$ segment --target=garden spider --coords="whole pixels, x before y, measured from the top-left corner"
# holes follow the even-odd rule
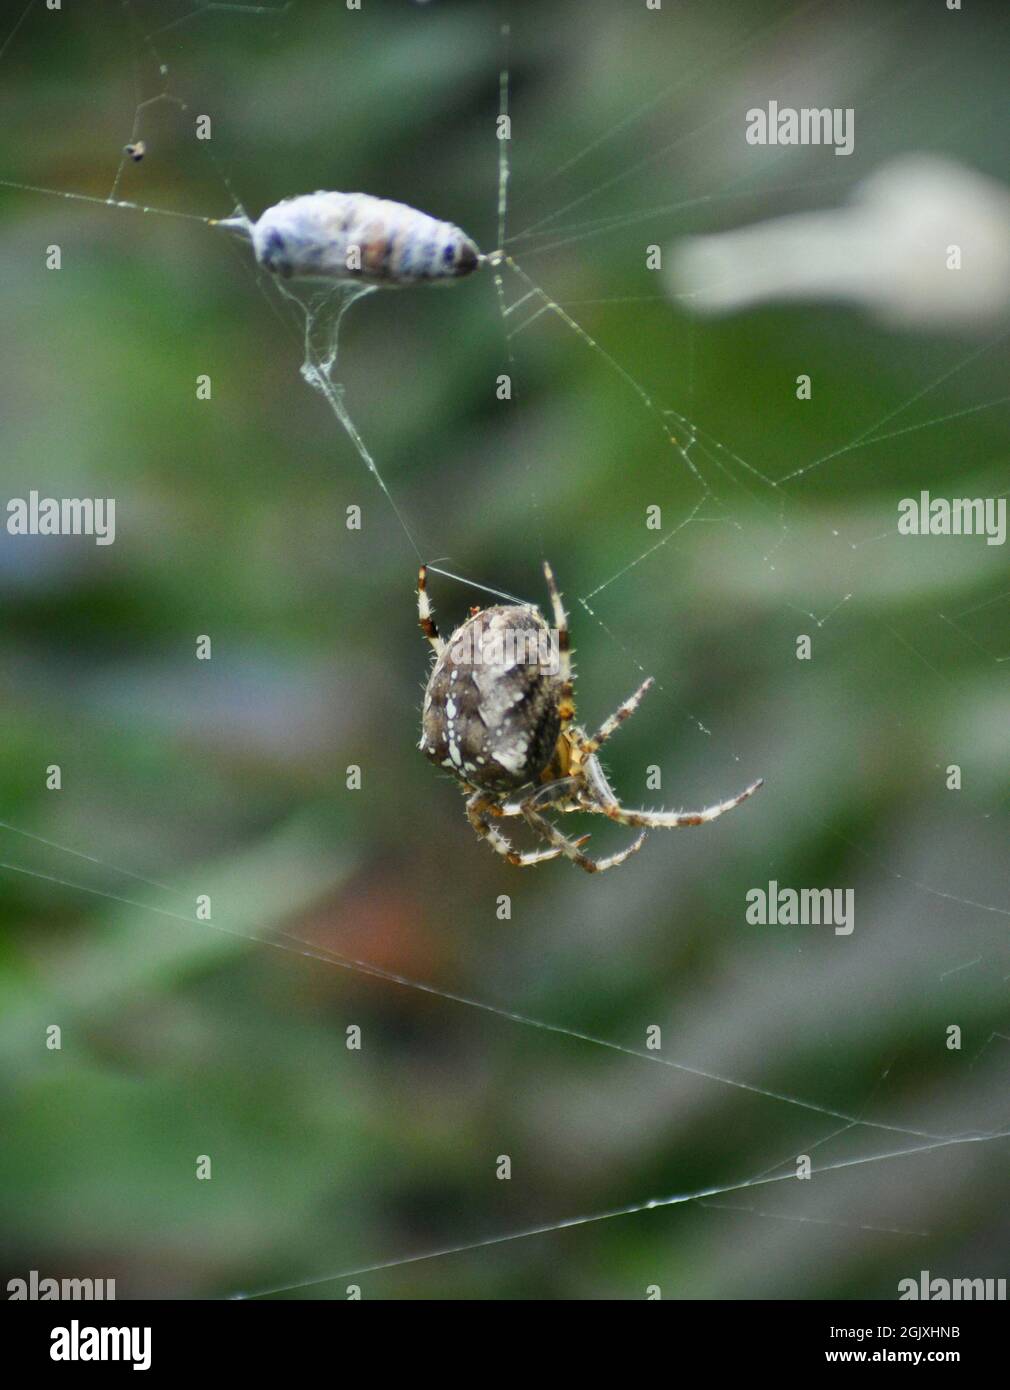
[[[513,865],[525,868],[563,855],[591,874],[618,866],[639,850],[649,828],[677,828],[706,824],[745,801],[763,784],[760,779],[731,799],[698,812],[670,812],[628,809],[620,804],[599,763],[597,752],[636,708],[653,682],[651,677],[590,736],[575,722],[573,676],[567,619],[550,565],[543,563],[555,629],[552,633],[538,609],[527,605],[503,605],[473,610],[446,642],[439,636],[426,590],[427,566],[421,566],[418,579],[418,614],[420,627],[436,656],[424,694],[420,751],[456,776],[467,796],[466,813],[475,831]],[[542,812],[548,807],[557,812],[592,812],[644,831],[629,847],[596,861],[580,850],[589,836],[569,840]],[[501,817],[522,817],[550,848],[517,851],[493,822]]]

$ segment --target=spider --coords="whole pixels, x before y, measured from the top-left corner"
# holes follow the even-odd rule
[[[436,654],[423,699],[421,751],[435,763],[451,771],[467,794],[466,814],[475,832],[512,865],[526,868],[563,855],[587,872],[596,873],[618,866],[639,850],[649,828],[677,828],[706,824],[739,805],[763,785],[760,779],[731,799],[698,812],[672,812],[629,809],[620,804],[599,762],[598,751],[637,707],[654,681],[650,677],[590,736],[576,723],[571,654],[567,619],[550,564],[543,563],[555,630],[552,634],[538,608],[523,604],[476,608],[445,642],[439,635],[427,593],[427,566],[421,566],[418,579],[418,615],[421,631]],[[559,813],[582,811],[604,815],[621,824],[644,829],[631,845],[607,857],[593,860],[581,851],[589,835],[573,840],[564,835],[544,814],[546,808]],[[517,851],[494,822],[503,817],[521,817],[549,847]]]

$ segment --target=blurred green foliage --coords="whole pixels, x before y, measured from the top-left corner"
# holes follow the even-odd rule
[[[0,538],[5,617],[0,811],[2,831],[0,1198],[6,1271],[117,1277],[120,1296],[210,1296],[316,1278],[660,1197],[791,1170],[797,1152],[829,1165],[928,1142],[835,1118],[834,1111],[930,1136],[993,1130],[1006,1122],[1007,841],[1007,578],[1004,552],[976,540],[912,541],[895,536],[897,500],[924,487],[944,496],[1006,492],[1005,345],[883,331],[852,311],[807,305],[702,323],[667,298],[645,247],[799,208],[830,205],[892,153],[929,148],[1004,177],[992,134],[1005,81],[1006,17],[923,6],[514,4],[293,4],[277,15],[134,1],[31,11],[3,54],[2,179],[105,198],[133,133],[149,152],[122,170],[120,199],[215,217],[315,188],[366,189],[454,220],[491,249],[496,230],[499,22],[511,19],[512,167],[508,219],[515,257],[656,401],[699,425],[706,495],[627,382],[552,315],[511,314],[513,369],[490,273],[441,291],[375,294],[348,313],[336,378],[423,555],[481,584],[541,601],[540,559],[550,557],[570,603],[585,722],[599,722],[648,672],[659,684],[613,745],[608,765],[628,802],[703,805],[765,775],[759,799],[698,835],[654,835],[631,865],[599,879],[555,863],[520,876],[473,839],[457,791],[415,752],[425,655],[412,596],[418,557],[324,402],[301,382],[298,334],[244,247],[196,222],[0,188],[5,369],[0,382],[4,495],[116,496],[117,543]],[[366,1297],[641,1297],[655,1283],[667,1297],[892,1296],[903,1274],[1006,1274],[1007,1142],[952,1145],[378,1272],[358,1278]],[[858,109],[857,152],[747,149],[744,110],[789,89]],[[690,1075],[252,940],[283,934],[521,1014],[642,1049],[649,1024],[663,1028],[663,1058],[712,1075]],[[744,892],[768,882],[856,889],[856,932],[746,926]],[[434,575],[431,594],[444,629],[483,595]],[[214,925],[188,923],[197,893],[212,895]],[[206,148],[193,138],[194,116],[208,113],[215,133]],[[900,438],[846,449],[858,436],[909,427]],[[515,401],[496,401],[495,381],[513,370]],[[197,1155],[213,1157],[213,1181],[194,1180]],[[798,373],[812,375],[813,400],[795,400]],[[197,635],[212,636],[213,660],[194,660]],[[769,479],[827,460],[779,490]],[[795,660],[798,634],[813,636],[813,660]],[[595,851],[622,837],[593,823]],[[363,768],[362,790],[345,790],[347,765]],[[343,1298],[341,1279],[302,1292]],[[815,1112],[730,1081],[810,1102]]]

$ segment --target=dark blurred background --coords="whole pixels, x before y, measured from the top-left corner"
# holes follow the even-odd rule
[[[212,218],[317,188],[364,189],[456,221],[489,250],[496,242],[498,73],[509,19],[512,129],[508,224],[515,257],[657,403],[698,424],[701,486],[628,383],[550,312],[506,341],[490,272],[443,290],[375,293],[347,314],[335,378],[424,556],[475,582],[542,602],[541,558],[552,560],[571,609],[582,717],[594,726],[649,673],[659,684],[612,744],[607,766],[628,803],[703,806],[764,775],[760,796],[716,825],[687,835],[655,833],[627,867],[592,878],[561,862],[519,874],[475,841],[457,790],[415,751],[427,649],[416,628],[415,551],[324,402],[300,380],[301,345],[275,289],[255,274],[248,248],[198,223],[0,187],[2,496],[115,496],[117,542],[0,536],[4,623],[0,814],[2,829],[0,1199],[4,1273],[116,1277],[119,1296],[212,1296],[318,1278],[664,1196],[744,1183],[812,1154],[815,1175],[313,1286],[304,1295],[455,1298],[689,1297],[894,1297],[899,1277],[1007,1275],[1007,1140],[943,1144],[904,1158],[875,1156],[1008,1125],[1007,693],[1010,597],[1005,546],[895,535],[900,497],[1006,495],[1006,348],[995,334],[890,332],[853,309],[806,304],[696,321],[646,264],[646,247],[844,200],[854,183],[900,152],[928,150],[1005,180],[1007,16],[997,5],[954,14],[935,4],[645,4],[295,3],[278,13],[136,1],[29,10],[0,57],[0,178],[105,199],[131,135],[148,146],[118,181],[118,198]],[[743,112],[769,100],[856,109],[856,153],[747,147]],[[711,1074],[710,1080],[248,939],[306,942],[489,1004],[638,1049],[660,1024],[664,1059]],[[855,931],[747,925],[744,893],[769,882],[855,889]],[[487,596],[435,574],[431,594],[444,630]],[[591,850],[605,853],[630,833],[593,822]],[[214,923],[188,924],[197,893],[211,894]],[[496,401],[496,376],[510,369],[516,399]],[[808,1109],[729,1084],[730,1080],[808,1102]],[[211,115],[212,141],[192,138],[198,114]],[[199,634],[212,636],[213,660],[194,659]],[[789,485],[766,484],[831,454]]]

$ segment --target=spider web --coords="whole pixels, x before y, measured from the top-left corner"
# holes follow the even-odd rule
[[[366,831],[324,812],[333,776],[252,822],[209,815],[194,784],[196,838],[170,833],[178,858],[155,847],[188,798],[166,808],[129,790],[136,749],[112,772],[85,758],[99,796],[8,794],[29,813],[3,823],[10,881],[38,887],[14,908],[32,914],[11,936],[43,983],[4,1023],[7,1050],[30,1078],[55,1000],[96,1048],[143,1052],[144,1029],[128,1008],[163,977],[201,971],[245,992],[243,1061],[253,1077],[271,1075],[270,1059],[247,1035],[259,1007],[285,1047],[299,1036],[278,1022],[289,990],[307,1041],[327,1040],[326,1061],[300,1051],[287,1076],[308,1072],[341,1126],[363,1129],[398,1179],[392,1193],[325,1123],[314,1130],[313,1157],[334,1142],[353,1177],[338,1185],[339,1229],[318,1239],[276,1165],[256,1168],[276,1217],[237,1202],[243,1259],[181,1272],[167,1290],[343,1293],[332,1285],[410,1266],[413,1283],[365,1283],[365,1294],[499,1291],[752,1294],[770,1260],[787,1295],[828,1287],[825,1265],[840,1260],[853,1287],[893,1294],[892,1270],[988,1274],[999,1235],[988,1214],[1005,1198],[1007,899],[998,848],[1005,838],[1005,753],[997,738],[1007,658],[1005,569],[975,541],[922,541],[912,564],[889,516],[921,478],[973,493],[1006,494],[997,470],[1004,336],[902,341],[835,319],[845,359],[866,353],[885,382],[841,410],[803,418],[786,381],[764,428],[746,390],[719,377],[723,356],[745,380],[777,333],[797,335],[795,373],[860,382],[796,315],[761,337],[747,321],[715,325],[678,311],[666,281],[643,273],[644,245],[841,195],[857,175],[778,156],[756,170],[725,155],[741,108],[725,94],[803,44],[808,64],[857,63],[875,44],[906,45],[917,6],[866,9],[839,23],[819,4],[766,6],[758,18],[692,16],[664,34],[712,56],[672,82],[657,69],[643,74],[644,102],[610,110],[587,129],[561,118],[543,134],[535,71],[551,47],[512,15],[507,42],[492,7],[457,33],[451,6],[341,19],[358,63],[408,26],[427,48],[470,39],[472,100],[457,189],[482,176],[500,263],[443,295],[321,294],[293,301],[207,222],[342,178],[321,172],[297,189],[257,177],[251,91],[269,77],[278,39],[304,60],[320,13],[308,6],[184,5],[110,5],[134,90],[115,145],[101,120],[85,136],[90,189],[56,180],[46,117],[4,187],[17,239],[66,241],[89,257],[108,223],[120,256],[197,262],[200,289],[233,279],[252,345],[243,362],[270,361],[282,412],[310,416],[312,397],[290,379],[298,365],[354,447],[326,450],[324,498],[363,502],[361,463],[388,508],[363,550],[378,576],[344,618],[360,630],[365,599],[384,613],[396,584],[405,615],[353,649],[370,667],[424,665],[409,598],[413,563],[441,555],[433,597],[444,628],[474,591],[538,601],[538,561],[548,556],[568,591],[584,708],[607,714],[645,674],[658,682],[611,758],[626,801],[711,803],[764,773],[762,797],[700,842],[654,835],[635,865],[599,881],[540,870],[518,883],[471,840],[449,785],[391,778],[411,749],[414,709],[397,697],[405,731],[390,759],[364,746]],[[468,391],[480,382],[445,345],[481,342],[512,380],[513,401],[446,429],[431,450],[414,442],[438,424],[402,357],[378,374],[401,316],[416,352],[431,332]],[[744,925],[744,891],[769,881],[856,887],[857,927],[849,939],[815,928],[757,929]],[[869,80],[863,97],[895,125],[925,119],[912,94],[951,58],[927,38],[901,81]],[[354,1076],[310,1013],[322,998],[343,1027],[365,1017],[367,1080]],[[683,1224],[576,1247],[564,1233],[677,1207],[695,1214]],[[245,130],[181,152],[180,132],[212,95],[215,121],[242,107]],[[53,14],[29,3],[0,45],[4,65],[30,58]],[[292,958],[292,975],[256,974],[225,950],[238,939]],[[493,1110],[464,1148],[466,1172],[438,1141],[440,1128],[475,1125],[477,1078]],[[257,1130],[236,1125],[196,1149],[256,1163]],[[983,81],[948,138],[963,153],[992,111]],[[972,1238],[959,1237],[949,1192],[971,1180],[982,1193]],[[436,1116],[396,1120],[402,1070],[412,1070]],[[158,200],[132,195],[167,145],[180,167]],[[385,884],[382,860],[400,852],[400,872],[427,873],[406,906]],[[207,824],[227,825],[234,853],[196,869]],[[86,492],[70,449],[68,464],[41,470],[53,492]],[[233,1068],[219,1024],[231,1011],[214,991],[200,1021]],[[605,444],[584,460],[568,441],[587,413]],[[528,1240],[540,1249],[498,1273],[487,1252]],[[69,299],[58,308],[60,325],[78,334],[92,306]],[[321,447],[323,437],[293,423],[281,454]],[[968,30],[962,63],[981,66],[991,30]],[[596,455],[616,451],[628,461],[618,497]],[[186,1102],[152,1082],[152,1105],[177,1122]],[[118,153],[105,179],[110,150],[141,138],[150,150],[139,169]],[[408,200],[479,232],[463,214],[420,193]],[[818,656],[806,672],[792,651],[798,633],[812,633]],[[676,200],[655,195],[674,169],[695,182]],[[122,843],[160,867],[150,875],[120,866]],[[942,785],[948,762],[969,769],[956,803]],[[641,54],[645,24],[675,21],[646,14],[625,23]],[[105,796],[118,803],[89,835],[87,811]],[[384,393],[395,392],[404,433],[383,422]],[[40,470],[13,468],[10,495],[34,486]],[[317,169],[319,131],[307,122],[304,164]],[[513,139],[492,144],[495,114],[512,117]],[[429,1143],[437,1150],[419,1188],[410,1174]],[[663,765],[662,792],[645,791],[645,766]],[[496,922],[495,902],[507,892],[517,921]],[[498,1153],[514,1157],[513,1179],[494,1180]],[[236,400],[253,394],[241,367],[230,374]],[[351,1092],[341,1108],[325,1079],[336,1074]],[[796,1182],[798,1154],[812,1156],[814,1178]],[[196,894],[212,897],[212,920],[196,920]],[[195,377],[206,355],[177,343]],[[960,1052],[944,1046],[950,1024],[966,1033]],[[141,923],[173,930],[138,945]],[[44,195],[65,200],[55,217],[38,211]],[[22,698],[40,678],[32,669],[14,682]],[[658,533],[640,520],[649,505],[663,513]],[[102,1165],[84,1152],[85,1191]],[[348,1211],[361,1199],[373,1216],[360,1226]],[[550,37],[577,21],[562,5]],[[101,292],[126,303],[130,278]],[[324,629],[339,643],[337,597]],[[158,345],[156,302],[142,330]],[[211,377],[229,382],[228,347]],[[126,831],[124,805],[149,828]],[[322,984],[338,972],[371,985]],[[486,542],[499,562],[476,568]],[[130,391],[113,379],[106,402]]]

